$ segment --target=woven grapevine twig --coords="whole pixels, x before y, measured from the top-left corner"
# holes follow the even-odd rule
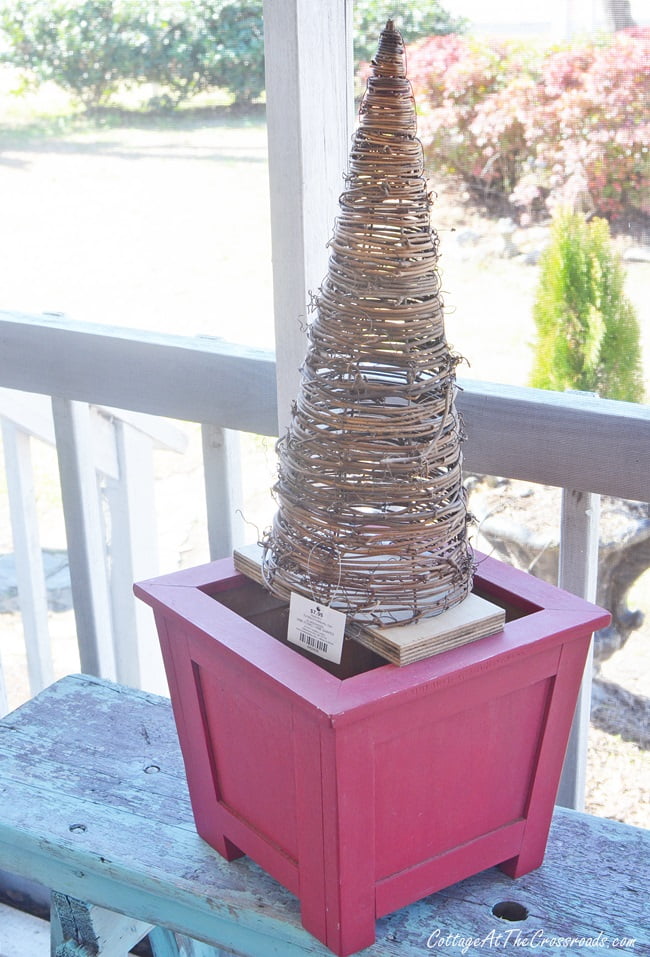
[[[308,330],[309,346],[288,432],[278,443],[277,515],[264,545],[263,571],[271,591],[284,596],[294,589],[345,611],[358,620],[387,625],[436,614],[462,601],[470,590],[474,562],[467,541],[467,512],[461,472],[462,426],[454,406],[456,357],[446,343],[437,261],[439,241],[430,224],[431,201],[423,174],[423,158],[401,36],[389,22],[381,35],[351,151],[350,169],[332,239],[328,273],[313,303],[314,318]]]

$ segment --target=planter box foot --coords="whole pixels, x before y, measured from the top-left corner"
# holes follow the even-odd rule
[[[543,862],[546,844],[546,834],[543,841],[533,849],[524,850],[517,856],[500,864],[499,869],[511,878],[518,878],[540,867]]]
[[[209,842],[227,861],[234,861],[244,856],[244,853],[225,836],[221,836]]]

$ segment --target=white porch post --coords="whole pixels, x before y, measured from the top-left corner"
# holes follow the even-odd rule
[[[327,270],[327,242],[331,236],[348,156],[353,108],[352,65],[352,1],[344,0],[265,0],[264,11],[267,113],[277,367],[279,434],[286,428],[299,380],[299,369],[305,354],[305,338],[300,324],[305,322],[310,291],[316,291]]]

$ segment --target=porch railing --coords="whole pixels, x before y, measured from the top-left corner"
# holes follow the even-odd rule
[[[151,472],[147,456],[152,443],[182,444],[168,423],[136,418],[143,415],[201,423],[210,557],[228,555],[238,538],[232,507],[232,489],[239,466],[235,449],[237,433],[278,434],[274,354],[210,338],[172,336],[73,322],[59,316],[38,317],[0,311],[0,387],[17,392],[3,392],[5,454],[16,553],[23,552],[20,598],[31,661],[31,689],[34,694],[51,674],[43,614],[42,568],[30,494],[28,434],[38,434],[37,426],[20,414],[20,391],[51,397],[51,427],[40,403],[40,429],[52,428],[58,457],[81,670],[138,686],[152,639],[131,595],[132,580],[155,573],[142,558],[152,548],[148,522]],[[596,584],[599,494],[644,501],[650,500],[650,408],[571,394],[559,394],[489,383],[462,381],[458,402],[469,437],[464,449],[466,470],[562,487],[560,585],[593,601]],[[590,683],[585,681],[560,795],[563,804],[579,806],[583,796]],[[97,474],[108,467],[99,463],[92,436],[109,422],[112,553],[109,570],[97,491]]]

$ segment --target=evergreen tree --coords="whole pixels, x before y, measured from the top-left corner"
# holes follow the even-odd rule
[[[531,386],[560,391],[568,389],[592,392],[604,397],[634,402],[643,402],[643,382],[639,325],[634,308],[624,291],[625,274],[620,258],[613,249],[608,223],[601,219],[586,220],[582,214],[564,210],[556,218],[551,231],[551,243],[540,259],[540,276],[533,312],[537,334]]]

